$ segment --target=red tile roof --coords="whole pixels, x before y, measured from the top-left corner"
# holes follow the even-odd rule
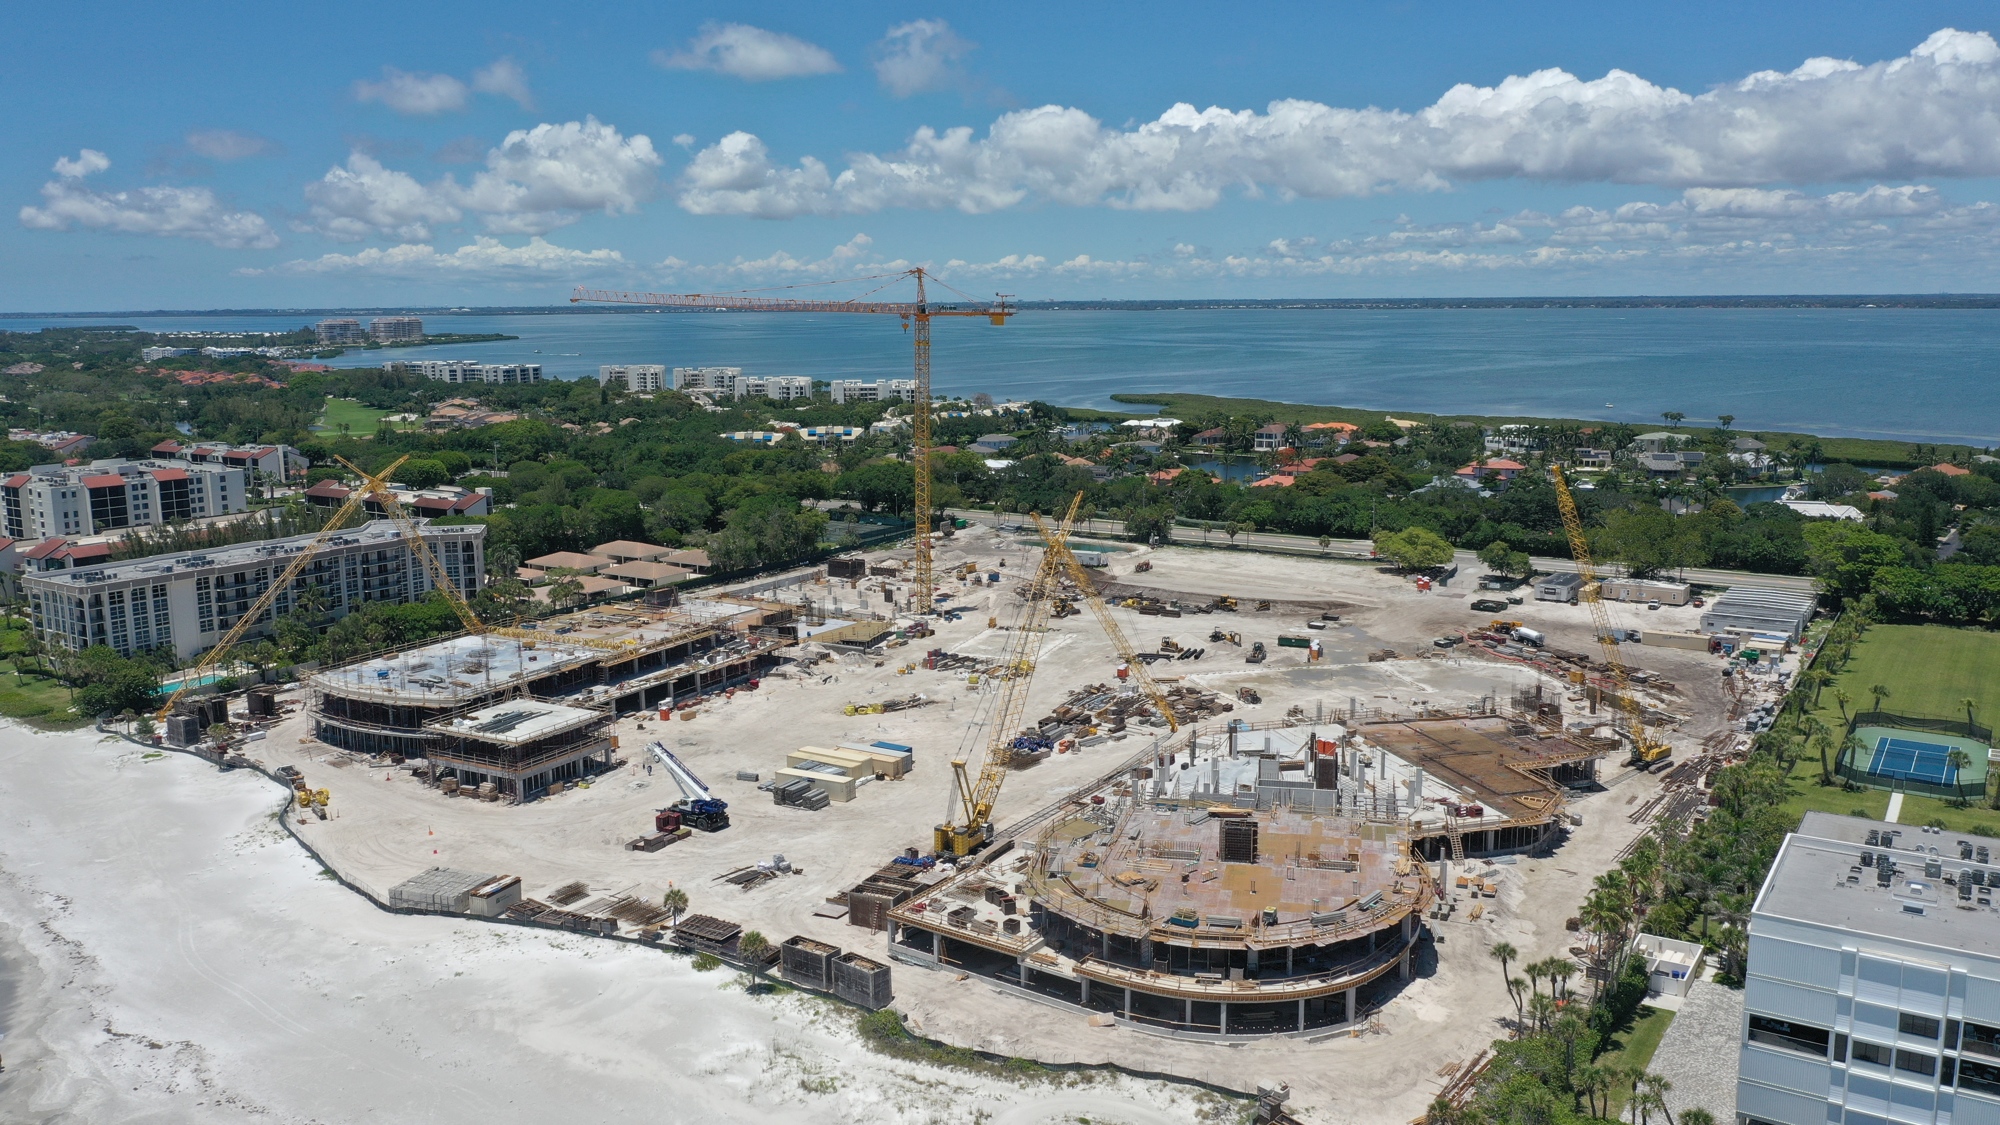
[[[26,474],[16,474],[8,477],[0,483],[8,487],[22,487],[28,484],[32,479],[30,475]]]
[[[1948,463],[1940,463],[1928,467],[1930,471],[1934,471],[1947,476],[1957,476],[1970,475],[1971,470]]]
[[[60,537],[53,537],[33,546],[23,553],[27,558],[40,560],[49,556],[68,545],[68,541]]]
[[[323,480],[307,489],[304,494],[309,497],[344,499],[349,495],[350,490],[339,482],[331,480]]]
[[[126,484],[125,478],[117,474],[104,474],[83,477],[83,483],[86,488],[99,488],[122,487]]]
[[[169,481],[179,481],[191,479],[188,471],[180,469],[161,469],[151,471],[151,475],[158,481],[164,482]]]
[[[157,444],[152,448],[152,452],[169,454],[179,452],[184,448],[177,441],[169,440]]]

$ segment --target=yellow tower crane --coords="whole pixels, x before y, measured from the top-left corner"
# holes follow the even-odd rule
[[[1633,695],[1626,668],[1621,658],[1618,638],[1601,595],[1601,581],[1596,571],[1575,501],[1560,465],[1550,465],[1561,515],[1574,559],[1584,583],[1578,597],[1589,607],[1600,646],[1612,680],[1616,705],[1626,713],[1633,746],[1631,764],[1643,766],[1656,763],[1670,754],[1671,746],[1650,736],[1645,725],[1642,707]]]
[[[223,636],[182,679],[181,686],[168,696],[156,714],[155,721],[164,721],[182,696],[203,682],[208,673],[222,664],[237,641],[260,620],[281,592],[287,589],[332,537],[345,527],[347,519],[362,508],[364,502],[372,493],[383,492],[392,475],[409,457],[400,457],[376,474],[359,473],[364,483],[350,493],[339,509],[328,520],[321,531],[266,587],[247,612],[240,615]]]
[[[849,279],[858,281],[915,279],[916,301],[822,300],[750,296],[743,293],[719,294],[671,294],[575,288],[571,302],[622,303],[730,311],[885,314],[899,316],[907,329],[913,330],[915,392],[912,403],[915,547],[912,601],[924,614],[934,612],[935,583],[932,571],[933,551],[929,536],[933,512],[931,498],[931,320],[935,317],[986,317],[993,325],[1003,325],[1016,311],[1003,294],[991,302],[973,300],[966,306],[930,302],[925,282],[943,283],[919,266],[899,273]]]

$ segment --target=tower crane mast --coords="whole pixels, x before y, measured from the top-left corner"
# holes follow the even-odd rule
[[[898,315],[913,337],[915,394],[912,406],[912,453],[914,484],[915,551],[912,601],[926,613],[934,612],[935,586],[930,528],[933,512],[931,494],[932,413],[931,370],[931,320],[936,317],[983,317],[1000,326],[1017,311],[1002,295],[992,302],[974,302],[968,307],[930,302],[925,283],[937,279],[921,266],[900,273],[850,279],[854,281],[914,279],[916,287],[916,301],[836,300],[761,297],[744,294],[672,294],[595,289],[578,286],[572,293],[571,303],[612,303],[751,312],[852,313]]]
[[[1636,765],[1652,764],[1667,756],[1671,749],[1665,742],[1652,737],[1646,729],[1642,708],[1632,693],[1628,673],[1620,654],[1618,638],[1601,595],[1601,579],[1597,573],[1575,501],[1561,465],[1551,465],[1550,469],[1566,534],[1583,583],[1579,596],[1589,609],[1599,644],[1613,684],[1616,705],[1626,713],[1633,745],[1631,762]]]

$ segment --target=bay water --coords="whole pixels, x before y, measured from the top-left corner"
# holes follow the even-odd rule
[[[1110,394],[1170,391],[1410,412],[1583,418],[1659,426],[1664,412],[1680,412],[1694,425],[1729,413],[1737,430],[1783,430],[1838,436],[2000,445],[2000,310],[1888,309],[1250,309],[1120,311],[1030,309],[999,328],[973,318],[937,321],[934,330],[934,384],[941,391],[1149,413],[1154,408],[1115,404]],[[871,379],[908,377],[910,342],[895,316],[634,311],[545,314],[425,314],[431,332],[515,334],[520,340],[347,353],[335,366],[372,366],[390,358],[449,358],[541,363],[551,379],[595,378],[599,364],[738,365],[749,374]],[[150,330],[276,331],[312,322],[316,315],[250,314],[99,318],[0,318],[0,330],[118,323]]]

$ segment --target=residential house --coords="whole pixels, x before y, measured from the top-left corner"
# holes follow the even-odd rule
[[[1288,427],[1283,423],[1273,422],[1259,427],[1253,434],[1252,447],[1255,452],[1275,452],[1287,446],[1285,435]]]
[[[1525,424],[1508,424],[1486,430],[1484,434],[1485,448],[1490,452],[1501,452],[1515,454],[1526,454],[1538,451],[1545,447],[1546,441],[1535,433],[1536,427]]]
[[[629,561],[605,568],[602,573],[605,577],[622,581],[631,586],[644,588],[675,583],[685,580],[693,575],[693,570],[657,561]]]
[[[1330,446],[1338,448],[1348,443],[1359,431],[1359,427],[1351,423],[1335,421],[1306,424],[1303,428],[1305,445],[1316,447]]]
[[[1971,470],[1949,463],[1940,463],[1927,467],[1928,471],[1937,472],[1948,477],[1959,477],[1971,474]]]
[[[524,565],[544,572],[559,569],[576,571],[585,574],[595,574],[607,567],[616,565],[612,559],[598,555],[566,551],[560,551],[526,560]]]
[[[387,490],[410,515],[432,518],[451,516],[483,516],[491,513],[491,489],[471,490],[455,486],[444,486],[428,489],[417,489],[391,484]],[[313,485],[304,492],[304,497],[313,506],[328,510],[339,509],[347,500],[353,489],[341,482],[328,480]],[[363,500],[362,509],[371,516],[387,516],[388,507],[372,496]]]
[[[1700,451],[1683,451],[1669,452],[1641,452],[1636,459],[1638,467],[1656,478],[1677,478],[1692,472],[1702,464],[1706,455]]]
[[[1476,461],[1455,471],[1454,476],[1468,483],[1482,483],[1490,476],[1501,482],[1509,482],[1526,469],[1521,463],[1507,459],[1491,458]]]
[[[1226,429],[1221,426],[1200,431],[1194,435],[1191,440],[1194,445],[1211,448],[1227,445],[1228,438]]]
[[[973,452],[988,455],[1002,453],[1017,443],[1018,439],[1010,435],[995,433],[982,436],[969,448]]]
[[[1295,474],[1279,472],[1266,476],[1251,483],[1248,487],[1290,487],[1297,482]]]
[[[707,553],[699,549],[687,549],[673,552],[665,557],[664,562],[689,569],[698,574],[710,574],[715,569]]]
[[[1668,452],[1685,443],[1685,435],[1666,431],[1657,431],[1637,436],[1632,442],[1631,449],[1636,454]]]
[[[589,554],[609,558],[619,563],[657,561],[671,552],[671,548],[631,541],[618,540],[600,544],[590,549]]]
[[[1614,452],[1608,449],[1579,448],[1571,451],[1575,466],[1581,469],[1606,470],[1610,468]]]

